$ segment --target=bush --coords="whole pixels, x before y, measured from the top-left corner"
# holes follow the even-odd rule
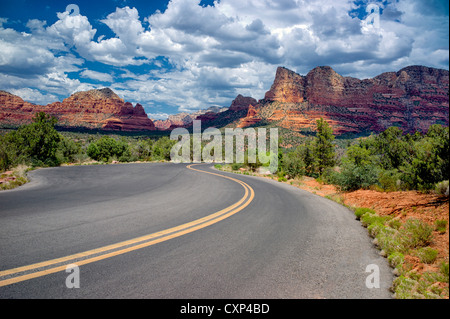
[[[128,161],[131,154],[127,143],[123,141],[118,141],[113,138],[109,136],[103,136],[97,141],[92,143],[88,146],[87,153],[91,158],[98,161],[109,162],[113,157],[125,162]]]
[[[389,264],[394,268],[398,266],[403,264],[404,262],[404,256],[402,253],[398,252],[391,253],[388,257]]]
[[[54,128],[58,120],[42,112],[40,112],[35,115],[31,124],[22,126],[15,131],[8,133],[1,138],[0,155],[0,164],[2,171],[12,166],[23,164],[31,164],[34,166],[54,166],[59,164],[56,154],[61,137],[59,133]]]
[[[429,247],[425,247],[418,249],[416,252],[417,257],[419,257],[421,262],[428,264],[433,264],[436,259],[438,255],[438,251]]]
[[[446,181],[442,181],[436,184],[435,188],[435,192],[439,195],[444,195],[448,197],[449,195],[449,182],[447,179]]]
[[[56,153],[56,157],[59,163],[63,163],[74,162],[77,155],[81,153],[81,147],[72,140],[64,137],[61,137]]]
[[[449,263],[444,261],[442,261],[440,266],[440,270],[441,274],[445,276],[444,282],[449,282]]]
[[[417,219],[408,219],[401,229],[402,236],[400,240],[405,247],[412,248],[417,248],[424,247],[428,245],[432,242],[432,237],[433,227]]]
[[[357,208],[356,208],[354,213],[357,219],[359,220],[363,214],[367,213],[375,214],[375,211],[372,209],[363,207],[359,207]]]
[[[400,232],[390,227],[386,226],[380,231],[376,238],[381,249],[388,255],[390,255],[396,252],[401,253],[406,253],[407,250],[398,238]]]
[[[402,275],[394,279],[392,288],[395,292],[395,298],[398,299],[413,299],[418,298],[414,296],[415,289],[415,285],[416,287],[419,283],[415,280],[411,278]]]
[[[289,152],[284,158],[283,156],[283,161],[282,170],[291,178],[299,177],[305,175],[306,171],[305,170],[305,165],[299,154],[296,152]]]
[[[378,181],[381,187],[384,191],[397,191],[402,189],[401,173],[396,169],[392,169],[394,170],[384,170],[380,171],[378,178]]]
[[[163,160],[170,161],[170,153],[172,148],[177,142],[178,141],[172,140],[166,136],[164,136],[156,141],[152,146],[152,156],[154,160]]]
[[[378,174],[379,170],[375,165],[369,164],[358,166],[355,163],[347,162],[342,165],[340,173],[336,173],[329,178],[332,183],[338,186],[345,191],[350,191],[360,189],[366,189],[378,182]]]
[[[231,166],[232,170],[238,170],[244,165],[237,163],[232,163]]]
[[[370,211],[368,211],[361,216],[360,219],[362,223],[363,226],[366,227],[370,226],[371,224],[378,223],[382,225],[388,220],[388,217],[380,216],[377,214],[372,210]]]
[[[448,222],[445,220],[436,220],[435,223],[435,228],[438,232],[442,234],[446,232]]]

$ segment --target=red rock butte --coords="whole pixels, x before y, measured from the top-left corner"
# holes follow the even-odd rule
[[[30,123],[33,117],[36,112],[44,112],[57,118],[59,126],[95,129],[130,131],[139,131],[156,130],[153,122],[148,118],[142,105],[138,104],[134,106],[130,103],[123,100],[109,88],[75,93],[61,102],[55,102],[44,106],[32,104],[24,101],[19,97],[4,91],[0,91],[0,125],[5,126],[15,126]]]
[[[28,103],[19,97],[4,91],[0,91],[0,127],[14,127],[31,122],[35,112],[43,111],[58,118],[60,126],[112,130],[135,131],[171,130],[176,127],[191,127],[193,120],[202,120],[202,128],[213,126],[217,127],[230,126],[245,127],[269,124],[299,132],[315,130],[316,119],[324,118],[332,127],[336,135],[351,133],[380,132],[391,126],[398,126],[405,132],[426,131],[431,124],[449,125],[449,71],[423,66],[408,66],[396,72],[386,72],[370,79],[360,79],[342,76],[328,66],[318,66],[303,76],[283,67],[278,67],[273,84],[262,100],[239,95],[234,99],[229,108],[213,107],[193,113],[183,113],[172,115],[166,120],[151,121],[140,104],[133,105],[123,100],[109,88],[75,93],[61,102],[55,102],[45,106]]]
[[[277,126],[299,131],[314,128],[316,119],[322,117],[330,123],[334,130],[335,134],[368,132],[380,132],[391,126],[398,126],[406,132],[426,131],[430,125],[437,123],[448,127],[449,121],[449,71],[422,66],[408,66],[397,72],[385,72],[371,79],[362,80],[355,78],[341,76],[328,66],[321,66],[313,69],[305,77],[283,67],[278,67],[274,81],[269,91],[265,94],[265,98],[249,108],[247,116],[241,119],[238,126],[245,127],[256,124],[263,120],[267,122],[277,122]]]

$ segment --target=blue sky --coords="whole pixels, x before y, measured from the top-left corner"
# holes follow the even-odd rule
[[[173,0],[157,1],[133,0],[65,1],[0,0],[0,89],[16,94],[33,103],[44,104],[62,100],[75,92],[108,86],[128,102],[141,103],[151,118],[165,118],[169,114],[206,108],[213,105],[229,106],[238,93],[260,99],[272,84],[277,66],[284,66],[304,75],[316,66],[329,65],[342,75],[368,79],[385,71],[396,71],[408,65],[417,64],[448,69],[449,61],[449,14],[448,1],[426,0],[371,1],[359,0]],[[65,10],[69,4],[74,4],[79,12]]]

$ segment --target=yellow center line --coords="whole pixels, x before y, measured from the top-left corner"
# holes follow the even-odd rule
[[[245,189],[245,194],[239,201],[232,205],[215,213],[188,223],[151,234],[111,245],[68,256],[17,268],[6,270],[0,272],[0,277],[17,274],[27,271],[37,270],[37,269],[81,258],[85,258],[92,255],[101,254],[101,255],[77,261],[75,265],[79,266],[115,256],[146,247],[199,230],[231,216],[248,206],[254,197],[254,190],[247,184],[234,178],[210,172],[200,170],[190,167],[197,164],[187,165],[188,169],[229,179],[238,183]],[[30,279],[35,278],[65,270],[68,263],[64,265],[52,267],[52,268],[23,275],[14,277],[0,281],[0,287]],[[108,253],[105,252],[121,248],[127,246],[131,246]]]

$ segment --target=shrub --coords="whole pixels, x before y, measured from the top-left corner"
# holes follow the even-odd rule
[[[347,162],[342,165],[340,173],[336,173],[330,177],[330,182],[338,186],[345,191],[349,191],[356,190],[361,188],[366,189],[378,182],[378,173],[379,169],[375,165],[367,164],[359,166],[354,163]]]
[[[415,299],[413,293],[415,289],[414,288],[418,285],[417,281],[411,278],[402,275],[394,279],[392,288],[395,292],[395,298],[398,299]]]
[[[2,138],[0,142],[3,146],[0,146],[0,163],[2,170],[12,166],[20,164],[31,164],[34,166],[54,166],[59,164],[56,155],[57,150],[61,137],[54,127],[57,123],[57,119],[41,112],[35,114],[32,124],[20,126],[17,130],[6,134]]]
[[[449,281],[449,263],[444,261],[443,260],[440,266],[440,270],[441,274],[445,276],[444,281],[448,283]]]
[[[368,211],[361,216],[360,219],[362,223],[363,226],[366,227],[370,226],[371,224],[378,223],[382,225],[388,220],[388,217],[380,216],[373,212],[375,211],[372,210],[370,211]]]
[[[446,181],[442,181],[436,184],[435,188],[435,192],[439,195],[442,195],[449,196],[449,182],[447,179]]]
[[[57,159],[59,163],[75,162],[76,155],[77,155],[81,153],[81,149],[80,145],[77,145],[72,139],[64,138],[66,137],[61,137],[56,154]]]
[[[400,220],[398,219],[392,219],[388,221],[387,224],[390,227],[397,230],[401,227],[402,224]]]
[[[380,233],[382,232],[385,227],[381,222],[374,222],[367,227],[370,236],[375,237]]]
[[[375,214],[375,211],[372,209],[363,207],[359,207],[357,208],[356,208],[354,213],[357,219],[359,220],[363,214],[367,213],[368,212],[374,214]]]
[[[305,175],[306,171],[305,170],[305,165],[300,156],[297,152],[292,152],[288,154],[283,158],[283,162],[282,169],[288,176],[292,178],[299,177]]]
[[[435,228],[438,232],[442,234],[446,232],[448,222],[445,220],[436,220],[435,223]]]
[[[94,160],[107,162],[113,158],[117,158],[121,161],[127,162],[131,155],[129,148],[127,143],[123,141],[118,141],[113,138],[109,136],[103,136],[97,141],[92,143],[88,146],[87,153]]]
[[[378,181],[381,187],[384,191],[397,191],[402,189],[401,173],[398,170],[394,169],[392,170],[384,170],[380,171],[378,178]]]
[[[403,264],[404,262],[404,256],[402,253],[398,252],[394,252],[388,256],[388,260],[390,265],[395,268],[396,267]]]
[[[396,252],[402,253],[406,253],[407,250],[399,239],[399,231],[392,228],[385,226],[377,236],[378,244],[383,251],[388,255],[390,255]]]
[[[231,166],[232,170],[239,170],[242,166],[242,164],[236,163],[232,163]]]
[[[401,229],[401,241],[405,247],[412,248],[417,248],[424,247],[430,244],[432,240],[432,236],[433,228],[429,225],[417,219],[408,219]]]
[[[416,252],[416,256],[419,257],[421,262],[428,264],[433,264],[436,259],[438,255],[438,251],[429,247],[425,247],[418,249]]]

